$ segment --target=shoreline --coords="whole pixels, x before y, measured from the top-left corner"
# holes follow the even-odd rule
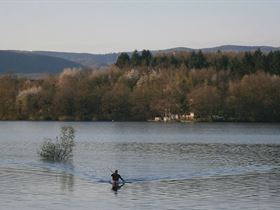
[[[216,121],[208,120],[210,121],[204,120],[200,120],[200,119],[189,121],[182,120],[176,121],[164,121],[146,120],[142,120],[144,121],[138,120],[32,120],[24,119],[20,120],[12,119],[4,120],[0,119],[0,122],[119,122],[141,122],[154,123],[169,124],[180,123],[184,124],[197,123],[277,123],[275,124],[280,123],[280,121],[240,121],[236,120],[232,121]]]

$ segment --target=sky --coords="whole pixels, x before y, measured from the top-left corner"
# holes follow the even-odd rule
[[[202,48],[229,44],[244,45],[265,45],[280,47],[280,0],[102,0],[0,0],[0,50],[42,50],[76,52],[105,53],[148,49],[152,50],[179,47]]]

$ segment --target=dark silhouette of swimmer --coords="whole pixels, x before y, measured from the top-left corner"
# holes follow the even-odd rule
[[[116,192],[125,184],[124,179],[118,174],[118,170],[114,170],[116,171],[111,175],[112,179],[112,190]],[[121,180],[122,180],[122,182],[118,181]]]
[[[116,171],[111,175],[112,179],[112,182],[115,183],[119,183],[119,179],[121,179],[124,184],[124,179],[118,174],[118,170],[114,170]]]

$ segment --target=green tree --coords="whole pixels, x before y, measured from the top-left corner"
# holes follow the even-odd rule
[[[131,65],[134,66],[139,66],[141,63],[141,56],[137,50],[135,50],[132,54],[130,60]]]
[[[102,113],[104,117],[105,120],[117,120],[121,121],[130,119],[130,111],[131,107],[130,102],[130,88],[124,84],[122,83],[116,83],[113,88],[112,90],[105,92],[104,96],[102,98]]]
[[[141,54],[141,58],[142,62],[143,65],[148,66],[151,64],[152,59],[152,55],[150,51],[148,50],[143,50]]]
[[[9,120],[18,118],[17,117],[16,104],[16,100],[18,92],[19,85],[19,81],[16,76],[12,75],[8,75],[0,77],[0,119],[5,120]]]
[[[229,92],[228,106],[232,107],[232,110],[234,110],[235,116],[238,120],[245,121],[278,121],[280,118],[280,95],[279,91],[280,83],[280,78],[277,76],[273,76],[260,72],[258,73],[244,76],[242,80],[231,83],[230,87]]]
[[[218,70],[227,70],[229,67],[230,60],[229,60],[228,56],[224,55],[220,56],[222,57],[216,59],[214,62],[215,68]]]
[[[271,52],[267,54],[268,55],[264,57],[264,68],[267,73],[280,75],[280,51],[274,51],[276,52]]]
[[[124,67],[129,65],[130,61],[130,59],[127,53],[121,53],[118,57],[116,63],[114,64],[120,68],[124,68]]]
[[[255,71],[261,70],[264,70],[264,57],[262,51],[259,49],[257,50],[253,53],[254,61],[255,65],[254,63]]]
[[[188,62],[189,67],[192,68],[198,69],[205,68],[208,66],[208,63],[205,56],[204,55],[200,49],[197,53],[194,51],[192,52]]]
[[[191,111],[195,112],[196,116],[203,118],[209,119],[210,118],[214,115],[219,115],[220,111],[221,98],[219,93],[216,87],[211,86],[207,85],[203,85],[203,86],[195,88],[188,94],[187,98],[189,99],[189,103],[191,108]]]
[[[62,161],[66,161],[73,157],[73,149],[75,145],[75,140],[74,142],[75,136],[75,130],[71,127],[61,127],[61,132],[59,137],[58,138],[57,136],[55,141],[51,139],[46,139],[42,145],[41,146],[39,152],[38,152],[42,159],[49,161],[55,161],[57,162]]]

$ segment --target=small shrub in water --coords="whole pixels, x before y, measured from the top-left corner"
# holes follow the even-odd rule
[[[40,148],[39,154],[44,160],[55,161],[65,161],[69,159],[73,156],[73,148],[75,145],[74,140],[75,136],[75,132],[73,128],[71,127],[61,127],[61,132],[59,137],[56,137],[56,140],[54,141],[51,139],[46,139]]]

